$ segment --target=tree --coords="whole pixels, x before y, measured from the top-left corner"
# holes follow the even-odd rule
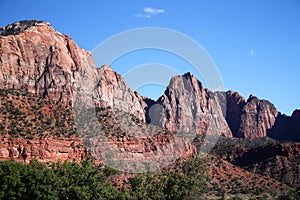
[[[117,189],[113,188],[107,180],[107,169],[103,169],[99,166],[94,166],[94,160],[90,159],[86,159],[81,165],[75,162],[69,162],[65,161],[63,164],[59,163],[53,164],[52,168],[54,172],[60,179],[62,185],[59,191],[58,195],[60,199],[70,199],[74,200],[85,199],[123,199],[125,198]]]
[[[8,199],[6,200],[15,199],[57,199],[57,191],[59,187],[59,182],[57,182],[57,178],[53,172],[44,165],[40,163],[36,160],[32,160],[29,165],[12,161],[4,161],[0,162],[0,199]]]

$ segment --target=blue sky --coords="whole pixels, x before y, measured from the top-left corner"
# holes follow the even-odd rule
[[[71,36],[79,46],[88,50],[92,50],[100,43],[111,36],[120,32],[135,28],[150,27],[159,27],[172,29],[180,32],[192,38],[205,48],[216,64],[222,77],[226,90],[231,89],[240,93],[247,99],[250,94],[254,94],[260,98],[270,100],[282,113],[291,114],[294,109],[300,109],[300,94],[299,90],[300,80],[300,0],[204,0],[191,0],[187,1],[169,0],[103,0],[44,1],[32,0],[22,1],[0,0],[0,27],[24,19],[41,19],[49,22],[58,30]],[[167,52],[146,50],[141,52],[136,52],[123,56],[114,62],[112,66],[118,73],[123,74],[127,71],[139,65],[146,63],[160,63],[169,66],[182,73],[193,70],[189,63]],[[143,95],[147,95],[155,98],[162,93],[162,88],[158,86],[146,87],[139,90]],[[200,79],[200,75],[195,74]]]

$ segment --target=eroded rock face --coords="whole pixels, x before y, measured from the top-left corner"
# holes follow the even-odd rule
[[[259,138],[267,136],[267,132],[274,126],[278,113],[277,110],[273,104],[266,100],[261,100],[254,96],[250,95],[249,99],[246,101],[239,93],[231,91],[225,92],[216,92],[219,102],[222,107],[223,113],[230,128],[234,137],[242,138],[251,139]]]
[[[277,118],[276,119],[275,124],[272,128],[272,129],[268,131],[268,136],[278,140],[293,141],[300,142],[300,110],[296,110],[291,114],[293,115],[289,116],[279,113]]]
[[[40,21],[22,21],[0,29],[0,88],[12,88],[25,90],[31,93],[75,106],[75,110],[78,101],[82,105],[97,106],[101,108],[107,108],[126,113],[134,116],[143,122],[147,122],[164,128],[171,132],[178,132],[178,134],[211,134],[220,134],[230,137],[238,137],[251,139],[269,136],[280,139],[287,139],[296,134],[299,139],[299,111],[295,111],[292,117],[280,116],[274,105],[267,101],[251,96],[247,101],[237,93],[232,91],[215,93],[205,89],[199,81],[190,73],[172,78],[168,87],[163,95],[156,101],[141,96],[129,88],[123,78],[106,65],[97,70],[91,53],[78,47],[71,38],[54,30],[48,23]],[[185,152],[192,148],[186,147]],[[182,142],[178,140],[181,145],[187,141]]]
[[[95,84],[87,86],[93,88],[97,82],[97,74],[92,55],[89,52],[79,48],[71,38],[54,30],[49,23],[38,21],[26,21],[24,22],[18,22],[1,29],[0,42],[0,88],[8,88],[23,89],[40,96],[46,97],[63,102],[71,103],[74,90],[74,83],[76,87],[77,92],[82,85],[75,84],[76,83]],[[90,80],[89,82],[83,80]]]
[[[16,23],[1,29],[0,44],[0,88],[12,88],[25,90],[38,96],[42,96],[59,102],[63,104],[66,103],[73,106],[74,111],[80,115],[76,117],[79,122],[87,122],[83,115],[96,103],[96,106],[103,108],[110,108],[114,110],[120,110],[125,113],[129,113],[144,122],[146,121],[145,109],[148,106],[140,95],[128,88],[124,79],[118,74],[112,70],[109,66],[105,65],[98,69],[96,69],[91,53],[79,48],[69,37],[54,30],[48,23],[39,21],[28,21],[20,23]],[[51,161],[80,159],[83,154],[72,147],[71,141],[45,138],[45,140],[38,140],[34,139],[30,141],[9,138],[8,140],[3,140],[3,145],[1,145],[0,155],[1,159],[13,159],[28,162],[31,158],[35,157],[44,162]],[[128,140],[129,142],[120,142],[113,139],[112,143],[125,149],[127,154],[134,156],[128,158],[129,162],[134,161],[140,157],[140,153],[145,154],[149,162],[156,157],[163,158],[164,155],[176,157],[185,154],[189,154],[193,151],[193,147],[188,141],[183,138],[177,138],[172,135],[166,135],[162,134],[159,136],[152,136],[146,139],[133,138]],[[82,132],[90,127],[82,127]],[[80,128],[77,124],[77,132]],[[83,141],[77,143],[83,145]],[[80,132],[79,136],[84,136]],[[107,153],[104,149],[103,154]],[[53,112],[50,108],[49,112]],[[135,151],[139,148],[139,152]]]
[[[215,94],[202,86],[201,82],[197,80],[195,76],[190,73],[188,73],[182,76],[177,76],[172,78],[169,85],[164,94],[164,95],[159,98],[156,103],[158,105],[151,119],[155,123],[171,131],[176,131],[188,133],[203,134],[221,134],[232,138],[231,132],[223,116],[222,111]]]
[[[99,72],[99,81],[97,87],[95,91],[96,95],[96,106],[104,108],[110,108],[117,112],[120,111],[124,113],[132,114],[133,115],[144,122],[146,122],[144,109],[147,106],[142,97],[138,93],[133,91],[128,87],[124,78],[120,75],[111,69],[107,64],[96,70]]]
[[[112,137],[107,140],[98,142],[96,139],[89,141],[88,148],[92,155],[100,160],[104,161],[108,165],[118,170],[133,173],[139,173],[144,172],[155,171],[160,169],[169,165],[175,161],[180,158],[185,158],[192,155],[192,154],[197,155],[197,152],[195,146],[191,144],[189,140],[183,137],[179,137],[175,134],[158,134],[153,136],[141,137],[131,137],[127,136],[120,138],[116,138]]]
[[[274,105],[268,101],[264,100],[259,100],[257,97],[250,95],[249,100],[248,98],[247,102],[242,111],[240,129],[239,127],[238,136],[240,137],[250,139],[259,138],[267,136],[267,130],[272,128],[275,122],[278,112]]]
[[[12,139],[2,139],[0,149],[0,160],[6,160],[10,159],[27,163],[29,163],[32,158],[35,158],[44,163],[51,162],[55,162],[68,160],[70,161],[75,160],[79,162],[84,159],[89,155],[83,145],[82,140],[77,138],[70,139],[64,138],[66,139],[52,139],[48,138],[50,139],[38,140]]]
[[[219,100],[219,102],[222,108],[223,114],[224,118],[225,117],[231,131],[233,135],[233,137],[239,137],[238,132],[239,129],[241,124],[241,119],[242,111],[246,103],[245,99],[238,93],[230,90],[231,91],[223,92],[216,92],[216,94]]]
[[[127,86],[123,78],[106,65],[97,70],[91,53],[78,47],[70,37],[55,30],[48,23],[40,21],[22,21],[3,27],[0,32],[0,88],[9,88],[22,89],[34,94],[67,103],[75,107],[86,106],[94,107],[94,97],[96,97],[98,106],[112,107],[134,115],[141,120],[145,121],[144,103],[142,97],[137,93],[130,90]]]

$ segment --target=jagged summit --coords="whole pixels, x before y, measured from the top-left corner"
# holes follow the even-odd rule
[[[114,72],[115,71],[111,68],[112,67],[107,64],[105,64],[101,66],[102,67],[97,68],[98,73],[101,74],[106,71]]]
[[[50,26],[50,23],[40,20],[25,20],[17,22],[8,25],[1,28],[0,29],[0,36],[16,35],[32,27],[33,26],[41,26],[43,25]]]
[[[179,88],[183,87],[187,90],[191,92],[192,91],[201,92],[204,88],[202,84],[191,72],[188,72],[182,75],[173,76],[170,81],[168,88]]]
[[[0,88],[6,89],[10,88],[21,89],[34,94],[63,102],[71,103],[73,91],[75,82],[77,88],[79,83],[88,85],[88,81],[83,81],[85,78],[80,74],[85,74],[85,77],[96,82],[97,73],[95,67],[94,61],[90,53],[78,47],[76,43],[68,36],[58,32],[47,22],[35,20],[17,22],[2,28],[2,34],[7,36],[0,37]],[[10,34],[14,34],[14,37],[10,37]]]

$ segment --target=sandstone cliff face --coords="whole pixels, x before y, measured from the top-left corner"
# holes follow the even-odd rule
[[[193,146],[187,138],[179,137],[175,134],[156,134],[158,135],[143,137],[132,137],[128,136],[116,138],[115,136],[104,140],[89,140],[88,149],[91,154],[108,165],[123,172],[140,173],[155,171],[163,168],[177,160],[177,159],[187,157],[193,154],[196,155],[197,153],[195,146]]]
[[[142,121],[146,122],[144,109],[147,106],[142,97],[137,92],[133,92],[127,85],[125,79],[111,69],[107,64],[96,70],[99,72],[99,81],[95,92],[97,97],[95,99],[97,108],[98,107],[106,108],[110,107],[113,111],[118,112],[128,113],[133,115]]]
[[[142,122],[147,122],[164,128],[171,132],[176,131],[180,134],[191,134],[192,138],[197,134],[221,134],[229,137],[256,138],[265,137],[267,134],[272,137],[282,139],[287,135],[295,135],[299,129],[299,114],[295,113],[291,118],[279,115],[274,105],[267,101],[251,96],[247,101],[237,93],[232,91],[214,93],[204,88],[200,82],[190,73],[172,78],[168,87],[163,95],[156,101],[145,98],[130,89],[123,78],[106,65],[96,69],[91,53],[80,48],[69,37],[54,30],[48,23],[40,21],[22,21],[0,29],[0,88],[9,88],[22,89],[34,94],[72,105],[75,110],[77,105],[97,106],[103,108],[132,115]],[[78,102],[83,104],[75,104]]]
[[[300,110],[296,110],[291,114],[293,115],[289,116],[279,113],[277,118],[276,119],[275,124],[272,128],[272,129],[268,131],[268,136],[278,140],[293,141],[300,142]]]
[[[55,162],[68,160],[73,161],[75,158],[78,162],[85,159],[88,154],[82,144],[82,140],[74,138],[72,139],[68,139],[52,139],[36,140],[14,139],[1,139],[0,154],[0,160],[7,160],[9,159],[22,162],[29,163],[32,158],[35,158],[44,163],[51,162]]]
[[[130,90],[127,86],[123,78],[106,65],[97,70],[91,53],[78,47],[71,38],[54,30],[49,23],[38,21],[23,21],[8,26],[1,29],[0,34],[0,88],[9,88],[22,89],[34,94],[67,103],[75,107],[86,106],[94,107],[94,96],[96,98],[98,106],[111,107],[134,115],[141,120],[145,122],[144,103],[141,96],[137,93]]]
[[[267,136],[268,131],[274,126],[278,114],[277,110],[273,104],[266,100],[261,100],[256,97],[251,95],[247,101],[240,95],[237,92],[230,91],[226,92],[218,92],[216,93],[221,106],[223,107],[223,113],[230,128],[234,137],[242,138],[251,139],[259,138]]]
[[[73,106],[73,111],[78,114],[75,118],[77,129],[80,133],[79,136],[86,137],[82,133],[91,127],[78,127],[84,123],[89,122],[89,119],[93,120],[97,116],[86,118],[85,114],[89,113],[90,109],[96,102],[96,106],[104,109],[109,108],[114,112],[120,111],[127,114],[132,115],[145,123],[145,110],[147,106],[142,97],[136,92],[131,91],[127,86],[125,80],[118,74],[112,70],[109,66],[105,65],[98,69],[96,69],[92,56],[89,52],[81,49],[67,36],[55,31],[48,23],[40,21],[23,21],[5,27],[0,30],[0,89],[8,89],[12,88],[25,90],[31,93],[59,102],[63,105],[66,103]],[[4,140],[1,151],[2,159],[7,159],[26,160],[35,157],[45,161],[54,161],[67,159],[69,160],[81,158],[81,151],[74,153],[68,141],[58,142],[58,138],[54,139],[46,138],[42,141],[35,138],[29,141],[15,140],[12,142]],[[138,138],[128,139],[131,142],[118,142],[114,140],[109,140],[113,145],[122,146],[126,151],[126,155],[138,153],[134,149],[140,149],[138,154],[132,157],[127,158],[128,162],[140,159],[140,155],[145,153],[149,162],[156,158],[163,158],[165,154],[171,158],[179,156],[186,153],[189,155],[194,147],[182,138],[177,139],[170,135],[163,135],[158,136],[151,136],[147,139],[142,139]],[[5,132],[1,135],[9,140],[14,137]],[[47,109],[47,113],[56,112],[56,110]],[[25,135],[30,133],[18,133],[14,135]],[[123,154],[115,159],[124,159]],[[101,154],[106,154],[107,152],[104,148]],[[7,131],[6,125],[1,131]],[[22,100],[25,105],[26,97]],[[35,108],[35,106],[29,106],[29,108]],[[80,145],[85,143],[81,140]],[[119,116],[117,112],[113,114]],[[93,121],[91,125],[96,125]],[[94,135],[99,134],[96,131]],[[164,144],[167,149],[163,148]]]
[[[96,85],[97,75],[92,55],[88,52],[78,47],[71,38],[54,30],[48,23],[39,21],[22,21],[3,28],[0,37],[0,88],[8,88],[23,89],[40,96],[46,97],[63,102],[71,103],[75,82],[83,83],[83,79],[92,81],[86,83],[86,84],[94,82]],[[94,87],[92,84],[87,87]],[[81,87],[77,85],[77,89]]]
[[[275,122],[278,112],[274,105],[268,101],[264,100],[260,100],[256,97],[252,96],[251,95],[247,101],[247,102],[242,111],[240,129],[239,127],[238,136],[241,137],[249,139],[259,138],[267,136],[267,130],[272,128]]]
[[[157,124],[171,131],[178,131],[187,134],[221,134],[232,138],[231,132],[223,116],[222,111],[215,94],[205,89],[202,85],[190,72],[182,76],[177,76],[172,78],[169,85],[164,94],[164,95],[159,98],[156,103],[158,105],[154,113],[151,117],[151,123]]]

